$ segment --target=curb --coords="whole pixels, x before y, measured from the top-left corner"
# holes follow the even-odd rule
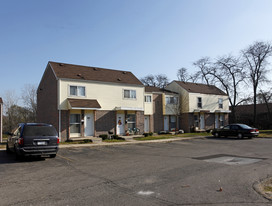
[[[176,141],[181,141],[195,139],[203,139],[206,137],[200,136],[196,136],[192,137],[184,137],[167,139],[149,140],[140,141],[138,140],[130,140],[125,142],[121,142],[105,143],[104,142],[100,143],[95,143],[77,144],[70,144],[64,145],[60,144],[59,147],[59,149],[67,148],[92,147],[106,146],[123,145],[139,144],[154,143],[166,143]],[[1,148],[0,146],[0,151],[2,150],[6,150],[5,147]]]
[[[154,143],[164,143],[176,141],[181,141],[195,139],[202,139],[206,137],[199,136],[195,136],[197,137],[193,137],[175,138],[167,139],[155,140],[151,140],[139,141],[135,140],[123,142],[107,143],[99,143],[81,144],[77,144],[61,145],[60,143],[59,147],[60,149],[64,148],[68,148],[85,147],[91,147],[106,146],[123,145],[137,144]]]

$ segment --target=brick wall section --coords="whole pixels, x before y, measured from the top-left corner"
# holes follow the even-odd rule
[[[153,118],[154,132],[158,133],[159,132],[164,130],[164,126],[163,111],[162,98],[162,94],[153,94],[153,112],[154,110]]]
[[[153,132],[154,134],[154,117],[155,116],[151,115],[148,117],[150,118],[149,121],[149,128],[150,132]]]
[[[102,134],[108,134],[108,131],[113,131],[116,135],[116,111],[98,111],[100,110],[96,111],[95,129],[95,135],[98,136]]]
[[[46,70],[40,83],[37,93],[37,121],[39,122],[52,124],[57,130],[59,133],[58,123],[59,125],[58,118],[59,120],[58,115],[59,115],[58,111],[57,96],[58,87],[57,86],[57,81],[52,70],[49,65],[48,65]]]
[[[143,134],[144,132],[144,112],[142,111],[136,111],[136,128],[140,129],[140,134]]]
[[[215,114],[213,113],[206,113],[205,116],[205,128],[206,130],[210,130],[215,128]]]
[[[69,129],[70,117],[69,113],[70,114],[68,110],[62,110],[61,113],[61,141],[63,142],[69,139]]]

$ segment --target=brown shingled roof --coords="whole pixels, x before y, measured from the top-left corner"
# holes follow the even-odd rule
[[[4,103],[3,102],[2,98],[0,96],[0,104]]]
[[[210,85],[195,83],[185,82],[179,81],[175,81],[175,82],[187,91],[191,93],[199,93],[206,94],[223,95],[227,95],[227,94],[215,86],[214,85]]]
[[[167,93],[178,94],[178,93],[170,91],[170,90],[163,89],[158,87],[150,86],[145,86],[145,92],[152,92]]]
[[[137,85],[143,85],[131,72],[127,71],[123,71],[93,67],[76,65],[62,63],[52,62],[50,61],[49,63],[54,71],[58,79],[59,78],[71,79],[86,80],[99,81],[103,82],[120,83],[130,84]]]
[[[97,109],[101,108],[101,107],[97,100],[92,100],[88,99],[90,100],[82,99],[68,99],[68,101],[72,108],[99,108]]]

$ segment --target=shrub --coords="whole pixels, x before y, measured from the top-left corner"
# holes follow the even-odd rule
[[[108,135],[107,134],[106,134],[99,135],[100,139],[101,137],[103,141],[104,140],[108,139]]]

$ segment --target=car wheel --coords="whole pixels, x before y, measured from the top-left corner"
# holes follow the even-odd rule
[[[50,154],[50,158],[55,158],[56,156],[56,154],[52,154],[51,156]]]
[[[220,138],[220,134],[217,132],[213,135],[218,138],[219,136]]]
[[[6,146],[6,151],[7,153],[11,153],[11,151],[7,143]]]
[[[242,133],[238,133],[237,137],[241,139],[243,138],[243,134]]]

